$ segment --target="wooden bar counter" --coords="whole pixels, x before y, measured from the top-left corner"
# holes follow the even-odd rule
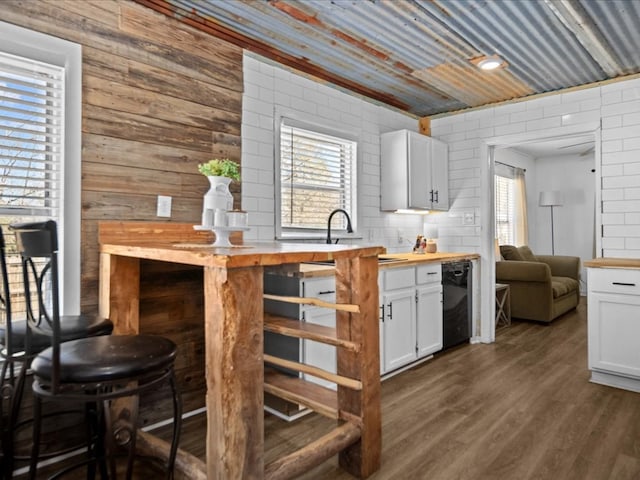
[[[337,384],[338,419],[353,419],[359,432],[355,442],[340,451],[340,465],[356,477],[366,478],[379,468],[381,447],[377,255],[384,252],[384,247],[358,247],[345,245],[256,243],[225,248],[212,248],[213,233],[194,230],[191,224],[132,222],[103,222],[99,228],[100,250],[100,312],[114,321],[116,334],[135,334],[139,332],[140,270],[141,259],[201,266],[204,271],[204,317],[207,425],[206,465],[181,450],[176,465],[176,477],[228,480],[274,478],[288,478],[299,471],[300,464],[311,466],[304,453],[273,468],[264,465],[263,396],[264,368],[263,339],[263,267],[280,265],[284,268],[295,268],[297,263],[335,259],[337,304],[356,306],[357,312],[337,309],[337,336],[355,343],[359,347],[349,350],[338,349],[337,375],[356,380],[361,387],[355,390]],[[155,439],[143,433],[140,443],[144,448],[158,452],[163,448]]]

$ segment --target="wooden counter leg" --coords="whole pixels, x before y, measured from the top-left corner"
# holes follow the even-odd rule
[[[100,258],[99,312],[103,316],[110,319],[114,325],[114,334],[139,334],[140,267],[140,260],[136,258],[113,255],[101,253]]]
[[[230,269],[206,267],[204,271],[205,315],[205,353],[207,392],[207,478],[219,480],[260,479],[264,477],[263,346],[263,267]]]
[[[338,337],[355,341],[362,347],[359,353],[350,352],[345,349],[338,349],[337,374],[361,380],[363,387],[361,392],[338,386],[338,394],[339,410],[345,410],[362,419],[362,434],[360,440],[340,453],[339,460],[341,467],[353,475],[365,479],[380,468],[381,454],[380,362],[379,355],[378,264],[377,257],[358,257],[336,261],[336,286],[338,303],[356,304],[360,306],[360,314],[337,311],[336,316]]]

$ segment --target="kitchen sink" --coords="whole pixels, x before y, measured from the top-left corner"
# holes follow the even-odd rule
[[[403,261],[407,260],[403,258],[385,257],[378,257],[378,263],[382,264],[383,263],[388,263],[395,262]],[[335,260],[325,260],[325,261],[303,262],[308,264],[323,265],[327,265],[331,266],[335,265]]]

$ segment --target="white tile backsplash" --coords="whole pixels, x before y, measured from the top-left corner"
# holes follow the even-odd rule
[[[359,137],[358,185],[358,229],[363,238],[356,241],[360,244],[382,244],[392,251],[409,251],[413,241],[404,241],[422,232],[422,217],[415,215],[400,215],[380,211],[380,133],[400,129],[418,130],[418,119],[385,107],[368,102],[356,96],[347,94],[342,90],[310,79],[252,55],[245,55],[244,62],[245,92],[243,96],[242,161],[243,180],[242,189],[242,207],[248,211],[251,230],[245,233],[247,240],[274,240],[275,234],[274,144],[276,146],[274,118],[276,109],[293,114],[298,118],[330,127],[343,129]],[[397,242],[400,236],[403,242]]]

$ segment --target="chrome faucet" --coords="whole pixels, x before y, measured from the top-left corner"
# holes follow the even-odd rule
[[[332,218],[336,213],[340,212],[344,214],[347,220],[347,233],[353,233],[353,229],[351,223],[350,217],[346,211],[342,209],[335,209],[329,214],[327,228],[327,235],[326,244],[332,244],[331,237],[331,222]],[[338,238],[335,243],[338,243]]]

